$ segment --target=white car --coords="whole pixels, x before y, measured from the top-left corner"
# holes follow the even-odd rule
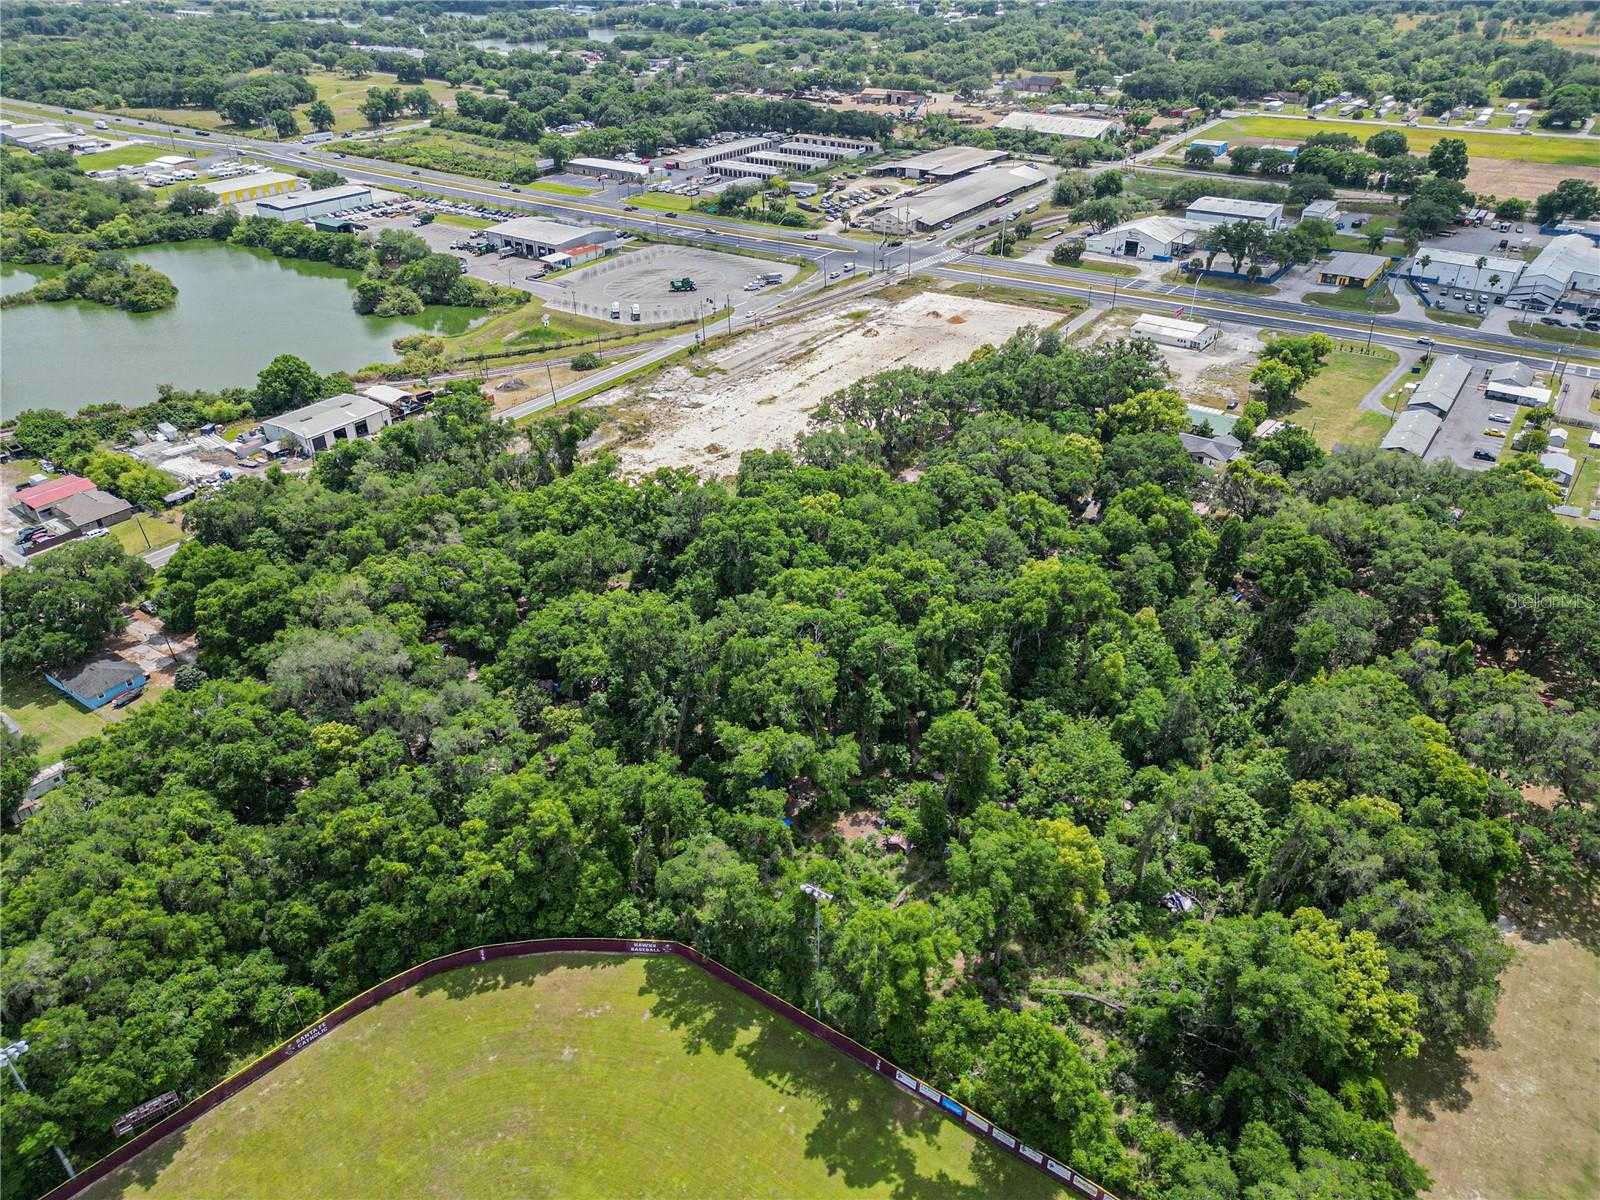
[[[1495,410],[1497,411],[1490,411],[1487,415],[1487,419],[1491,422],[1498,424],[1509,425],[1512,420],[1512,416],[1507,412]]]
[[[109,535],[110,531],[104,528],[97,528],[86,533],[82,536],[87,540],[102,537]]]

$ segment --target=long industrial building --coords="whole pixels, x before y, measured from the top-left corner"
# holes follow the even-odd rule
[[[669,152],[661,158],[666,167],[688,171],[704,170],[718,164],[742,158],[752,152],[772,148],[780,139],[763,135],[732,140],[709,146]]]
[[[567,161],[563,170],[569,173],[604,179],[615,179],[627,182],[641,183],[649,179],[656,169],[651,166],[620,160],[591,157],[576,157]]]
[[[1471,363],[1460,356],[1448,355],[1437,360],[1423,381],[1418,385],[1408,401],[1406,411],[1401,413],[1382,441],[1381,449],[1402,451],[1420,458],[1424,457],[1472,373]]]
[[[911,157],[871,167],[869,173],[896,175],[907,178],[948,180],[958,178],[1006,158],[1005,151],[965,146],[950,146],[918,154]]]
[[[1600,250],[1584,234],[1572,233],[1553,238],[1532,262],[1527,264],[1509,291],[1509,299],[1551,307],[1564,299],[1574,299],[1588,304],[1600,299]]]
[[[330,448],[339,441],[363,438],[377,433],[389,423],[391,413],[387,406],[373,398],[345,393],[263,420],[263,433],[269,439],[295,444],[305,455],[312,455]]]
[[[909,221],[922,231],[929,231],[992,206],[998,201],[1044,183],[1048,178],[1044,172],[1029,166],[995,167],[983,168],[969,176],[939,185],[916,197],[905,208]]]
[[[1114,126],[1115,122],[1110,120],[1060,114],[1014,111],[1006,116],[997,127],[1003,129],[1041,133],[1064,138],[1091,140],[1098,139]]]
[[[227,179],[204,182],[198,186],[213,193],[220,205],[231,205],[249,201],[254,201],[295,191],[303,181],[297,176],[271,171],[262,171]]]
[[[1463,288],[1503,296],[1512,295],[1525,266],[1521,260],[1427,247],[1407,261],[1403,268],[1404,273],[1414,281],[1438,286],[1442,289]],[[1480,257],[1485,261],[1481,269],[1478,264]]]
[[[272,220],[287,221],[303,221],[350,209],[371,202],[372,196],[370,188],[363,185],[343,185],[333,187],[266,197],[256,202],[256,215]]]

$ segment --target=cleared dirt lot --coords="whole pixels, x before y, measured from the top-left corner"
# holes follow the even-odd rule
[[[1236,400],[1241,404],[1249,398],[1248,376],[1262,347],[1261,339],[1256,332],[1221,323],[1219,339],[1203,352],[1160,345],[1156,348],[1172,374],[1172,385],[1188,402],[1225,409],[1229,400]],[[1102,315],[1086,332],[1083,340],[1092,344],[1128,337],[1140,314],[1131,310],[1120,309]]]
[[[622,323],[628,323],[630,305],[640,304],[642,323],[655,324],[692,320],[703,311],[708,315],[747,297],[746,286],[758,273],[779,273],[787,284],[799,270],[795,265],[677,245],[647,245],[610,257],[532,287],[533,292],[551,300],[559,309],[583,316],[609,320],[611,303],[622,304]],[[685,277],[694,280],[697,291],[685,293],[671,292],[668,281]]]
[[[673,368],[657,378],[597,398],[591,403],[609,408],[601,442],[616,451],[626,474],[642,475],[663,467],[687,467],[704,476],[733,474],[745,450],[786,448],[807,428],[809,415],[825,397],[861,378],[904,366],[945,369],[967,358],[982,345],[1000,343],[1025,325],[1049,325],[1058,315],[1029,308],[938,293],[923,293],[894,303],[866,300],[848,311],[823,314],[746,337],[687,366]]]

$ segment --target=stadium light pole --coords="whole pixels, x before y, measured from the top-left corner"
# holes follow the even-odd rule
[[[0,1058],[3,1058],[14,1080],[21,1091],[27,1095],[28,1090],[16,1066],[16,1061],[29,1049],[29,1043],[25,1040],[19,1040],[0,1048]],[[66,1154],[58,1145],[52,1144],[52,1149],[69,1180],[75,1178],[76,1173]]]
[[[809,882],[801,884],[801,890],[813,900],[815,913],[814,940],[814,978],[813,982],[814,1002],[814,1013],[820,1021],[820,910],[822,905],[835,899],[833,894]]]

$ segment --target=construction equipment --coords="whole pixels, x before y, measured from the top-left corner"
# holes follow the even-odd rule
[[[670,280],[669,287],[672,292],[693,292],[697,290],[696,285],[692,278],[688,277]]]

